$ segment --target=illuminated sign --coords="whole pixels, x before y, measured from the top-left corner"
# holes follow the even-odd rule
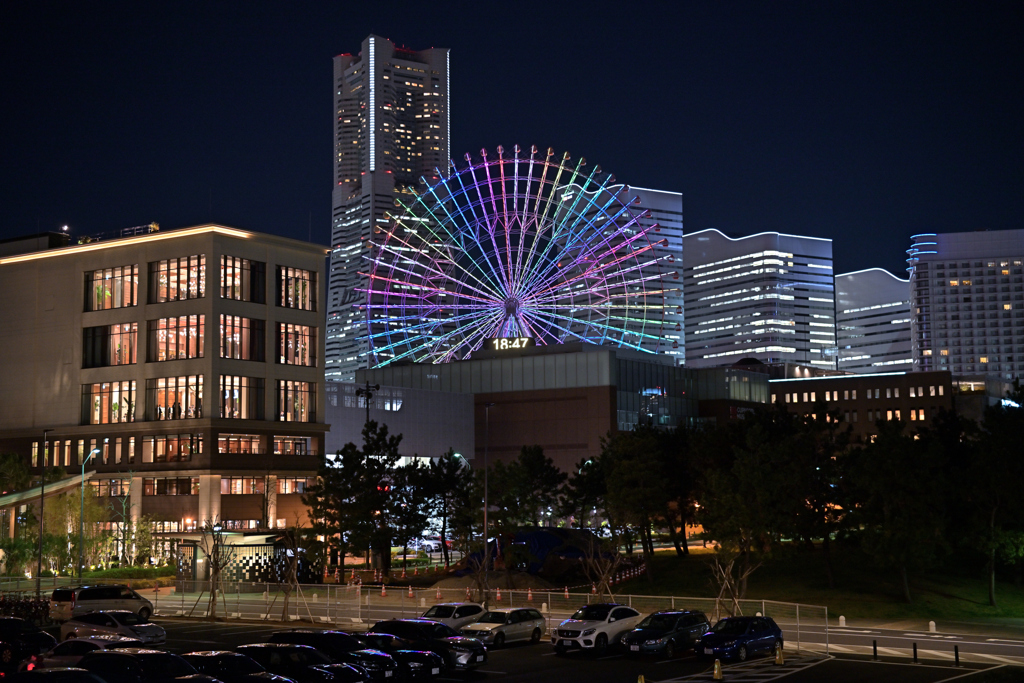
[[[482,348],[490,350],[500,350],[523,349],[536,346],[534,337],[512,337],[504,338],[488,338],[484,340]]]

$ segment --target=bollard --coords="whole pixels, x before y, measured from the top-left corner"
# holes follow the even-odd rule
[[[936,631],[936,625],[935,621],[929,621],[929,632],[935,633]]]
[[[426,599],[423,597],[421,597],[420,600],[420,607],[426,607]]]
[[[877,645],[877,640],[873,640],[873,646],[872,644],[873,650],[873,659],[877,661],[878,660]]]
[[[839,626],[841,627],[845,627],[846,625],[846,620],[845,616],[840,615],[842,616],[839,616]]]
[[[721,663],[719,659],[715,659],[713,669],[713,680],[723,680],[723,676]]]
[[[913,643],[913,663],[917,664],[918,663],[918,661],[917,642]]]
[[[957,645],[955,645],[954,648],[954,653],[955,667],[959,667],[960,665],[959,654],[959,650]]]
[[[775,649],[775,665],[784,665],[783,648],[778,644]]]
[[[548,603],[542,603],[541,610],[542,613],[547,613],[548,609]]]
[[[761,612],[759,611],[758,610],[755,614],[756,617],[761,617],[763,616]]]

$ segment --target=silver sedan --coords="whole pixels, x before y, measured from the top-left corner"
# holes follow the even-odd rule
[[[133,612],[125,610],[111,610],[87,613],[73,618],[63,623],[61,627],[61,640],[96,635],[120,635],[135,638],[145,644],[162,643],[166,641],[166,633],[162,627],[142,620]]]
[[[461,635],[478,639],[489,647],[498,648],[508,642],[520,641],[539,642],[545,630],[545,619],[538,610],[531,608],[508,608],[488,611],[477,621],[461,628]]]

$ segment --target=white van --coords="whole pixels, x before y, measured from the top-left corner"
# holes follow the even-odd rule
[[[103,585],[55,589],[51,594],[49,615],[53,621],[65,621],[75,616],[99,610],[128,610],[134,612],[143,620],[148,620],[153,613],[153,604],[125,585]]]

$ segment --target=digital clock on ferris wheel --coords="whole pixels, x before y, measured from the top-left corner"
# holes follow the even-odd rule
[[[532,337],[504,337],[500,338],[490,338],[484,339],[482,348],[489,350],[502,350],[523,349],[535,346],[535,339]]]

